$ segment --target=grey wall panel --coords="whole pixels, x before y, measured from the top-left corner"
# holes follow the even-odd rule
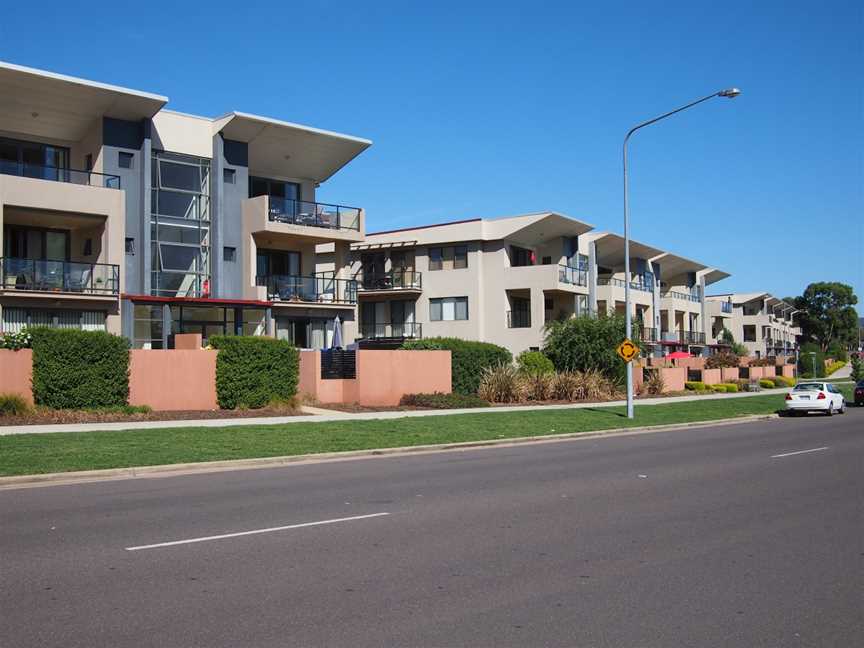
[[[213,252],[222,260],[225,246],[236,249],[235,262],[221,262],[221,283],[220,298],[242,298],[243,293],[242,288],[241,246],[249,243],[241,241],[241,232],[242,202],[248,198],[249,175],[247,166],[229,162],[229,157],[236,162],[246,161],[247,156],[237,156],[237,145],[225,139],[222,160],[222,169],[232,169],[234,173],[234,184],[225,183],[220,170],[217,180],[222,186],[220,216],[220,247]],[[244,151],[246,145],[242,144]]]

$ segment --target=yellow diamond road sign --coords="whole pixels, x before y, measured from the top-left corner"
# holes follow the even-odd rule
[[[639,355],[639,348],[630,339],[626,339],[617,347],[616,351],[621,358],[626,362],[630,362]]]

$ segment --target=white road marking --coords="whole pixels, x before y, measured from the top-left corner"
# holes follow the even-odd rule
[[[829,449],[829,447],[821,447],[805,450],[792,452],[780,454],[772,455],[771,458],[782,458],[790,456],[808,453],[823,451]]]
[[[389,511],[371,514],[340,518],[275,527],[210,536],[164,542],[146,545],[134,546],[124,548],[128,551],[134,551],[158,548],[217,540],[257,534],[261,534],[293,529],[325,525],[329,524],[366,519],[390,515]]]

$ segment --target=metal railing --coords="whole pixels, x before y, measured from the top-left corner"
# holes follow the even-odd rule
[[[399,339],[403,338],[418,339],[422,337],[422,324],[413,322],[395,323],[385,322],[387,323],[361,323],[359,326],[359,337],[362,339]]]
[[[685,301],[689,301],[699,303],[700,299],[698,295],[676,291],[668,291],[662,295],[662,298],[676,299]]]
[[[388,272],[361,272],[355,277],[358,281],[358,287],[362,290],[400,290],[411,289],[418,290],[422,288],[422,273],[411,270],[394,269]]]
[[[507,328],[531,328],[531,315],[530,311],[507,311]]]
[[[587,286],[587,270],[559,264],[559,282],[580,286]]]
[[[685,331],[661,331],[661,339],[665,341],[676,341],[681,344],[705,345],[706,339],[705,332]]]
[[[642,341],[652,343],[658,341],[658,332],[657,328],[645,327],[640,327],[641,332],[640,334]]]
[[[343,304],[356,304],[357,298],[357,281],[350,279],[337,279],[330,273],[320,273],[315,275],[276,275],[256,276],[256,286],[263,286],[267,288],[267,296],[268,300],[295,302],[305,302]]]
[[[608,285],[622,288],[626,287],[627,282],[624,280],[611,277],[599,277],[597,282],[598,286]],[[638,281],[630,281],[630,289],[645,292],[653,292],[653,285],[652,285]]]
[[[40,260],[6,257],[0,259],[0,284],[4,290],[12,290],[78,293],[100,295],[119,295],[119,265],[62,261]]]
[[[0,174],[11,175],[67,183],[116,189],[120,189],[120,180],[119,176],[88,171],[15,162],[7,160],[0,160]]]
[[[270,221],[298,225],[332,229],[346,229],[359,231],[360,225],[360,209],[352,207],[281,198],[270,196],[268,200],[268,212]]]

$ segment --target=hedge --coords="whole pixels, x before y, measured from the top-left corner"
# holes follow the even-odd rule
[[[524,351],[516,357],[516,363],[520,373],[532,375],[543,374],[551,374],[555,372],[555,367],[551,360],[542,353],[537,351]]]
[[[438,337],[407,341],[402,345],[401,349],[412,350],[451,350],[451,383],[453,392],[466,395],[472,395],[477,393],[483,371],[487,368],[502,365],[508,365],[512,363],[512,355],[507,349],[490,343],[471,341],[454,338]]]
[[[685,389],[692,391],[703,391],[709,388],[704,382],[698,381],[686,381],[685,384]]]
[[[247,408],[261,408],[275,401],[287,401],[294,397],[297,391],[299,368],[299,352],[287,341],[257,336],[214,336],[208,339],[213,348],[218,349],[216,372],[217,402],[224,409]]]
[[[546,325],[543,352],[553,363],[557,372],[597,370],[617,384],[623,384],[626,373],[626,365],[616,353],[616,348],[625,338],[626,327],[624,318],[620,316],[604,316],[598,317],[581,316],[564,320],[556,320]],[[635,342],[644,350],[637,330],[633,336]]]
[[[775,388],[775,384],[773,380],[765,378],[758,380],[759,386],[764,389],[770,389]]]
[[[36,404],[56,409],[73,409],[123,406],[127,404],[129,392],[129,341],[125,338],[100,331],[86,331],[71,329],[39,328],[27,329],[32,337],[33,361],[33,396]]]

